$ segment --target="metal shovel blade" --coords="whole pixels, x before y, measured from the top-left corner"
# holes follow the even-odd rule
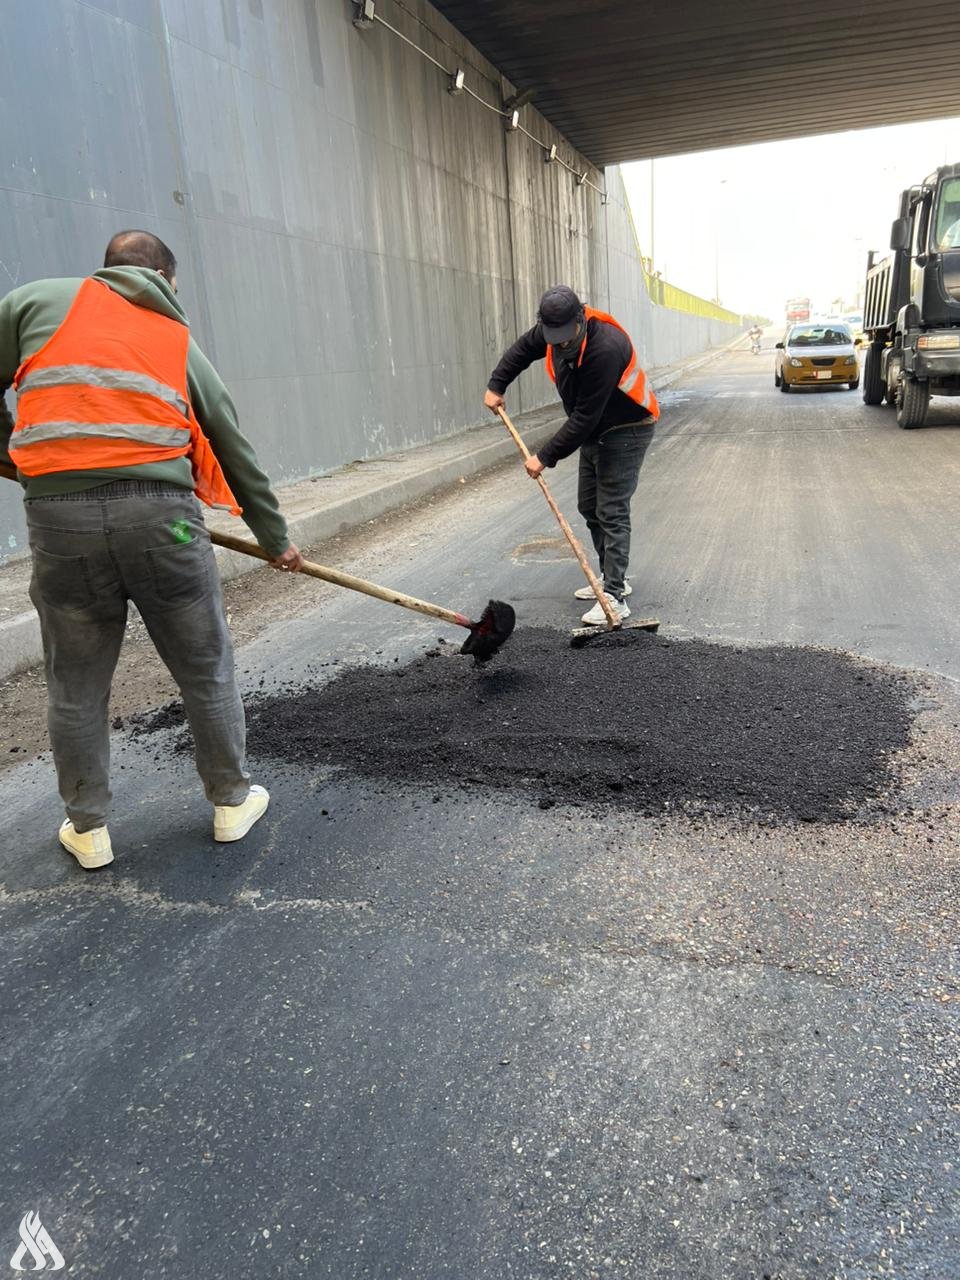
[[[514,608],[504,601],[490,600],[478,621],[470,624],[470,634],[461,647],[461,653],[473,655],[475,664],[480,665],[494,656],[509,637],[515,628],[516,618]]]

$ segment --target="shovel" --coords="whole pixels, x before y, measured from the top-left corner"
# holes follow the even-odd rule
[[[473,622],[465,615],[370,582],[333,568],[304,560],[300,572],[319,579],[446,622],[467,629],[470,633],[461,648],[461,652],[472,655],[478,666],[494,656],[515,628],[515,613],[512,606],[502,601],[490,600],[477,622]],[[212,542],[226,549],[268,562],[273,558],[257,544],[234,536],[210,530],[209,535]],[[0,462],[0,476],[13,480],[17,480],[16,469]]]
[[[304,560],[298,572],[467,629],[470,634],[461,647],[461,653],[471,654],[478,665],[492,658],[515,629],[515,611],[504,601],[490,600],[477,622],[473,622],[465,615],[382,586],[330,567]],[[211,541],[224,548],[270,562],[273,558],[257,544],[226,534],[210,531]]]

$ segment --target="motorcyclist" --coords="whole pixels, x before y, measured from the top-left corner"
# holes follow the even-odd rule
[[[748,331],[748,335],[751,341],[751,350],[753,354],[760,354],[760,342],[763,332],[761,327],[755,323]]]

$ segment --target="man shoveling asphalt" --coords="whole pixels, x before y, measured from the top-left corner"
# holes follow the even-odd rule
[[[612,316],[585,306],[568,286],[554,286],[542,295],[536,325],[506,350],[491,376],[483,403],[495,413],[504,403],[503,391],[535,360],[546,359],[547,373],[555,383],[568,418],[561,428],[524,466],[532,478],[579,449],[578,508],[588,526],[598,557],[606,594],[619,618],[626,618],[630,612],[624,598],[632,590],[626,581],[631,535],[630,503],[637,486],[640,468],[660,412],[656,396],[638,362],[630,337]],[[601,626],[607,621],[600,603],[583,615],[583,623]],[[578,599],[596,598],[587,586],[574,592]]]
[[[221,380],[189,334],[188,322],[176,299],[175,258],[163,242],[145,231],[127,231],[112,237],[103,268],[87,279],[46,279],[19,287],[0,301],[0,460],[15,462],[22,482],[33,563],[31,597],[40,617],[48,690],[48,722],[60,793],[68,814],[59,831],[60,842],[88,870],[106,865],[114,858],[106,822],[110,802],[108,698],[132,599],[161,657],[180,688],[196,746],[197,768],[214,811],[214,839],[240,840],[268,808],[268,791],[251,783],[245,767],[245,723],[216,566],[197,500],[241,514],[277,568],[299,569],[301,558],[251,446],[239,431],[234,406]],[[19,394],[15,427],[1,395],[12,384]]]

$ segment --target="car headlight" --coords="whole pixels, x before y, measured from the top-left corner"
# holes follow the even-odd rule
[[[790,363],[791,367],[798,368],[802,368],[803,364],[802,360],[795,358],[791,358]]]
[[[857,360],[856,355],[851,355],[846,357],[843,361],[844,365],[855,365]]]
[[[917,347],[927,349],[955,349],[960,347],[960,334],[951,333],[923,335],[917,339]]]

